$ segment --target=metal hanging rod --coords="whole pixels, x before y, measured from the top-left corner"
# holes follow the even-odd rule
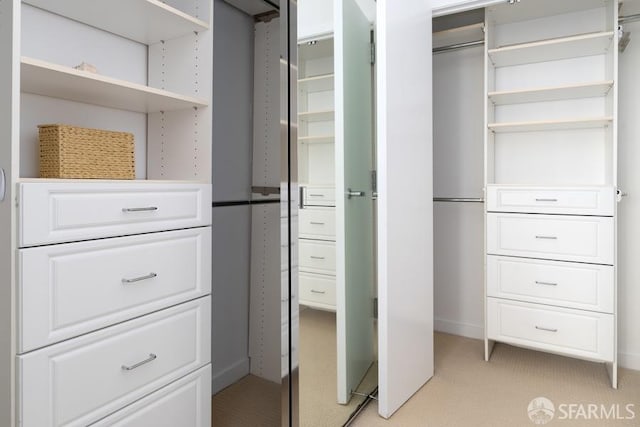
[[[640,19],[640,13],[636,14],[632,14],[632,15],[621,16],[619,17],[618,22],[620,24],[624,24],[625,23],[639,21]]]
[[[478,41],[473,41],[455,44],[441,47],[433,48],[432,53],[438,53],[466,48],[482,45],[484,45],[484,40],[476,40]]]
[[[483,40],[477,40],[473,41],[460,43],[444,46],[433,48],[432,53],[438,53],[467,48],[482,45],[486,42]],[[622,24],[632,22],[640,21],[640,13],[636,14],[628,15],[624,16],[620,16],[617,23]]]
[[[434,197],[433,200],[435,202],[459,202],[480,203],[484,203],[484,199],[482,198],[464,198],[442,197]]]

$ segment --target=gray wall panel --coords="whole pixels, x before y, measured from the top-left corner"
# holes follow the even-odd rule
[[[217,207],[213,209],[213,252],[212,325],[212,347],[213,389],[214,393],[233,383],[249,373],[248,342],[249,303],[251,206],[237,206],[235,207]]]
[[[214,5],[214,55],[213,78],[213,201],[250,200],[253,129],[252,111],[253,99],[253,65],[254,23],[252,18],[221,0],[215,0]]]
[[[213,110],[213,200],[217,202],[250,200],[253,137],[252,132],[254,23],[252,18],[221,0],[214,0],[214,27]],[[212,343],[213,387],[214,393],[235,382],[249,373],[248,342],[251,221],[251,206],[237,206],[233,207],[216,207],[213,211],[213,254]]]

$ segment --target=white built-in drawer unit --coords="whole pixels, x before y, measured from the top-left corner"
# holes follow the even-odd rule
[[[307,305],[318,308],[322,308],[330,310],[335,310],[336,300],[336,292],[335,277],[315,274],[300,272],[299,276],[300,304]]]
[[[487,338],[512,344],[535,348],[562,354],[600,361],[610,362],[614,360],[614,315],[608,314],[519,302],[488,297],[487,302]]]
[[[614,258],[614,234],[613,217],[585,217],[552,215],[487,213],[487,250],[488,254],[526,257],[606,264],[612,265]]]
[[[533,213],[579,215],[613,216],[614,212],[615,198],[614,188],[609,186],[595,187],[536,187],[487,185],[487,210],[494,212]]]
[[[201,427],[211,427],[211,419],[210,403],[211,397],[211,384],[210,380],[211,366],[207,366],[182,378],[111,415],[90,426],[95,427],[174,427],[178,426]]]
[[[299,242],[299,266],[301,271],[315,272],[317,273],[335,275],[336,263],[336,251],[335,242],[314,240],[307,240],[301,239]]]
[[[495,297],[596,311],[607,313],[614,313],[614,266],[603,265],[496,256],[489,255],[487,259],[487,296]]]
[[[211,225],[211,184],[196,184],[149,182],[86,182],[47,182],[27,182],[19,185],[19,246],[22,247],[142,233]]]
[[[299,237],[304,238],[327,240],[335,240],[336,230],[335,209],[331,208],[305,208],[299,210]]]
[[[335,187],[324,187],[308,186],[310,187],[305,187],[303,192],[304,196],[304,202],[305,206],[331,206],[335,205]]]
[[[210,363],[211,297],[204,297],[70,340],[19,356],[17,361],[20,383],[18,401],[19,426],[27,427],[86,426],[107,416],[184,376]]]
[[[211,289],[211,227],[197,228],[58,245],[44,246],[19,250],[19,286],[18,293],[19,333],[19,352],[25,352],[182,302],[209,294]]]

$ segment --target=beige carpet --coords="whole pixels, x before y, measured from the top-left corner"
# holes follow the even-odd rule
[[[236,383],[216,394],[212,399],[212,425],[216,427],[278,427],[282,424],[280,420],[281,410],[281,386],[253,375],[248,375]]]
[[[338,427],[343,425],[359,404],[363,401],[364,397],[354,396],[348,405],[341,405],[337,403],[337,378],[336,327],[335,313],[306,308],[300,311],[300,426],[305,427]],[[367,393],[373,390],[377,383],[377,366],[374,365],[356,391],[362,393]]]
[[[375,403],[370,404],[352,425],[356,427],[485,427],[531,427],[535,425],[527,416],[527,407],[532,399],[540,396],[549,398],[556,406],[556,418],[545,425],[553,427],[575,427],[640,426],[640,372],[622,369],[619,373],[619,390],[612,390],[603,365],[502,345],[496,345],[490,362],[483,362],[483,345],[481,341],[443,334],[435,334],[435,376],[421,389],[388,421],[377,416],[377,407]],[[635,420],[557,419],[561,415],[558,406],[564,403],[607,405],[620,404],[622,417],[626,415],[625,404],[635,404]]]
[[[436,375],[388,421],[377,416],[377,403],[371,403],[351,426],[358,427],[528,427],[534,426],[527,416],[527,407],[532,399],[541,396],[550,399],[556,406],[556,419],[545,425],[552,427],[595,427],[640,426],[640,372],[622,369],[619,373],[619,390],[611,389],[606,371],[603,365],[497,344],[489,363],[483,361],[483,346],[481,341],[437,333],[435,337]],[[300,407],[302,427],[340,427],[358,403],[345,407],[335,403],[335,337],[331,331],[335,325],[334,314],[309,310],[301,314],[301,346]],[[280,406],[280,387],[253,376],[249,376],[214,396],[213,402],[213,426],[218,427],[240,427],[279,426]],[[603,404],[608,408],[615,404],[621,404],[620,415],[625,416],[625,405],[634,404],[635,420],[560,419],[559,404]]]
[[[300,351],[299,387],[300,427],[338,427],[344,424],[365,397],[354,396],[347,406],[337,404],[336,355],[336,330],[335,313],[303,308],[300,314]],[[212,418],[214,427],[280,427],[281,390],[280,386],[252,375],[249,375],[215,395],[212,400]],[[367,393],[373,390],[377,384],[377,365],[374,363],[356,392]]]

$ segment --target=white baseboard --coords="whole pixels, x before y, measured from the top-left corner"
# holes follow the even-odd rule
[[[483,326],[463,323],[437,318],[434,321],[434,327],[435,331],[456,335],[477,339],[484,339],[484,333]]]
[[[212,375],[212,394],[215,394],[249,374],[250,368],[250,364],[249,357],[238,361],[220,372],[214,372]]]
[[[640,354],[634,353],[628,353],[618,352],[618,363],[620,367],[628,369],[636,370],[640,371]]]

